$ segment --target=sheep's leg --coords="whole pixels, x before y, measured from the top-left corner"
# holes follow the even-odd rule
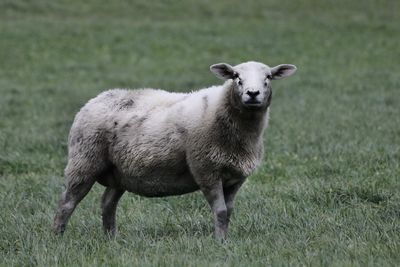
[[[227,233],[228,227],[227,208],[225,202],[222,181],[218,180],[216,183],[211,186],[203,187],[201,189],[210,206],[214,216],[215,237],[220,240],[225,238]]]
[[[58,234],[62,234],[64,232],[69,219],[74,210],[81,200],[85,197],[92,187],[95,181],[89,180],[81,179],[76,183],[69,183],[66,190],[62,194],[59,203],[58,209],[54,219],[54,232]]]
[[[243,183],[243,181],[240,182],[224,188],[224,197],[227,209],[227,213],[228,225],[232,214],[233,210],[234,203],[234,199],[239,189]]]
[[[101,206],[102,208],[102,214],[103,228],[106,234],[110,236],[114,236],[116,232],[117,227],[116,226],[116,210],[118,202],[125,191],[124,190],[107,187],[104,192],[102,198]]]

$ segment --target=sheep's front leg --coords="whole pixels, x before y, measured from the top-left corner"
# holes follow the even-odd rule
[[[242,185],[244,181],[244,180],[235,184],[225,187],[224,188],[224,197],[227,209],[227,214],[228,224],[233,211],[234,201],[235,197],[239,189]]]
[[[210,206],[214,216],[215,236],[217,239],[221,240],[225,238],[227,233],[228,227],[227,207],[226,207],[223,189],[222,182],[220,179],[211,185],[201,188],[202,191]]]

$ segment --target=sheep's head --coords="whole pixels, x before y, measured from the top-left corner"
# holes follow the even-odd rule
[[[295,73],[296,69],[295,65],[286,64],[282,64],[274,67],[270,67],[261,63],[255,62],[246,62],[232,67],[231,65],[224,63],[213,64],[210,69],[217,77],[226,80],[233,79],[233,96],[235,103],[246,109],[250,109],[254,110],[265,109],[270,105],[272,94],[271,81],[281,79],[289,76]]]

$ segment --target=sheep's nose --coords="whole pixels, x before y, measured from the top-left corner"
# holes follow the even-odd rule
[[[250,90],[245,93],[251,97],[251,98],[255,98],[256,96],[260,94],[260,91],[256,90],[258,91],[250,91]]]

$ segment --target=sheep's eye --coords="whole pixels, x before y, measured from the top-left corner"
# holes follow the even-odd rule
[[[272,78],[272,75],[268,75],[265,77],[269,80],[273,79]]]
[[[241,79],[238,79],[238,84],[241,86],[243,84]]]

